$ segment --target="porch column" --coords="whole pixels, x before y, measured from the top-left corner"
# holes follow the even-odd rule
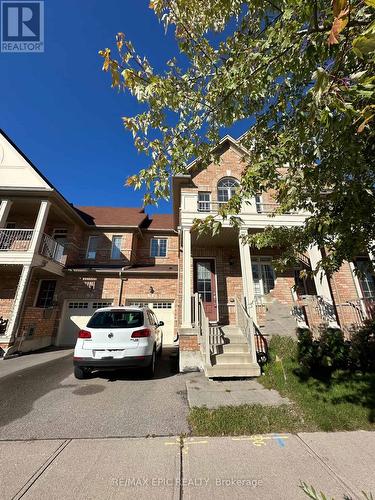
[[[256,324],[257,321],[256,308],[254,301],[254,288],[253,279],[251,258],[250,245],[242,240],[242,237],[248,235],[247,229],[241,229],[240,232],[239,244],[240,256],[241,270],[243,287],[243,291],[246,307],[248,312]]]
[[[16,336],[18,328],[20,316],[22,311],[27,292],[32,270],[32,267],[29,265],[24,265],[21,272],[15,295],[12,310],[11,316],[8,323],[6,333],[6,337],[10,340],[14,339]]]
[[[184,227],[182,230],[183,258],[182,281],[182,328],[191,328],[191,260],[191,235],[190,228]]]
[[[1,201],[0,210],[0,228],[4,228],[6,225],[7,220],[8,216],[12,203],[12,201],[7,199],[5,199]]]
[[[41,202],[36,222],[34,228],[33,236],[30,244],[29,251],[34,253],[38,253],[39,251],[42,238],[47,219],[51,203],[51,202],[47,200],[40,201]]]
[[[321,296],[328,305],[330,309],[329,311],[326,311],[330,319],[329,322],[329,326],[334,327],[338,327],[337,318],[336,313],[334,307],[334,303],[331,291],[329,284],[328,278],[325,272],[321,269],[317,274],[314,274],[314,279],[317,295]],[[317,267],[317,263],[322,259],[322,255],[321,251],[317,245],[311,245],[308,250],[308,254],[310,259],[312,269],[314,272]]]

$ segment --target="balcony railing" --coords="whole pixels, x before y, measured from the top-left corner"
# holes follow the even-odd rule
[[[10,251],[11,252],[27,252],[30,248],[31,243],[34,232],[34,229],[0,229],[0,252]],[[64,252],[64,246],[57,242],[50,236],[46,234],[43,234],[39,253],[44,256],[59,263],[64,264],[65,259]]]
[[[197,201],[197,208],[198,212],[204,212],[208,213],[212,212],[216,212],[223,206],[228,202],[212,201]],[[274,213],[278,208],[280,204],[274,203],[255,203],[256,213],[269,214]]]
[[[64,265],[65,260],[64,251],[64,246],[59,243],[50,236],[46,234],[43,234],[42,239],[40,250],[40,254]]]
[[[0,251],[25,251],[29,250],[30,245],[32,238],[34,230],[32,229],[0,229]]]

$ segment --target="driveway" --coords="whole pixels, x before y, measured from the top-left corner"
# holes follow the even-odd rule
[[[161,436],[178,435],[189,432],[187,421],[188,407],[186,395],[186,383],[193,375],[176,373],[176,361],[166,349],[159,361],[155,377],[151,379],[145,379],[139,371],[103,372],[96,377],[81,381],[74,379],[71,356],[46,363],[10,375],[0,380],[0,440],[20,439],[25,440],[35,439]]]

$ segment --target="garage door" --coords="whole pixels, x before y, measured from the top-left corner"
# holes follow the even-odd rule
[[[58,345],[65,346],[74,346],[76,341],[78,331],[84,328],[97,308],[112,306],[113,300],[109,299],[103,300],[78,300],[66,300],[61,321],[58,338]]]
[[[167,301],[156,301],[148,302],[144,301],[128,300],[126,304],[140,307],[141,306],[146,306],[150,308],[154,312],[157,319],[164,322],[164,326],[162,327],[163,333],[163,346],[173,345],[177,345],[173,343],[174,335],[174,302],[166,300]]]

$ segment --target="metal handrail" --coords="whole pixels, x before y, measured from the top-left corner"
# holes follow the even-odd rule
[[[63,264],[64,262],[64,246],[59,243],[50,236],[44,233],[42,237],[41,245],[40,250],[41,255],[47,257],[56,262]]]
[[[28,251],[30,247],[31,242],[34,231],[33,229],[0,229],[0,251]]]
[[[249,348],[251,354],[253,359],[253,362],[257,362],[257,355],[255,341],[255,323],[246,310],[244,306],[238,297],[235,298],[236,307],[237,325],[243,333],[247,341]]]

